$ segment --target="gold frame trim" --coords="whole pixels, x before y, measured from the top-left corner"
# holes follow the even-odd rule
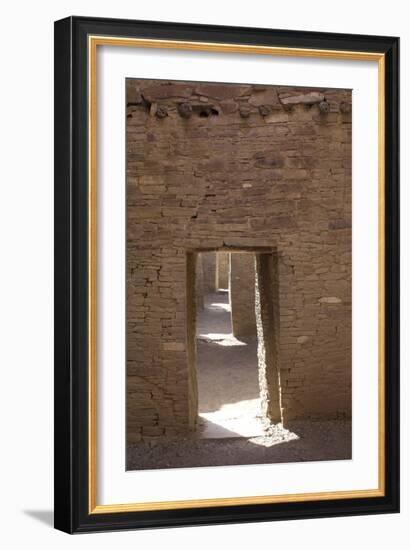
[[[88,104],[89,146],[88,179],[89,216],[88,240],[89,248],[89,314],[88,318],[89,348],[88,366],[89,390],[89,432],[88,436],[89,478],[88,490],[89,504],[89,514],[95,514],[180,509],[258,504],[379,497],[385,496],[385,233],[384,229],[385,213],[385,57],[383,53],[339,51],[247,45],[166,40],[127,38],[89,35],[88,40]],[[97,369],[96,336],[96,194],[97,173],[96,142],[97,137],[96,122],[96,101],[97,85],[96,74],[97,46],[113,46],[235,53],[356,60],[378,61],[378,212],[379,216],[378,239],[378,283],[379,310],[378,323],[378,350],[379,354],[378,369],[378,437],[378,489],[261,496],[174,501],[168,501],[104,505],[97,505],[97,486],[96,425],[97,407],[96,384]]]

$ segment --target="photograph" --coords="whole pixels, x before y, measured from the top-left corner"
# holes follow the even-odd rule
[[[244,83],[157,80],[126,78],[126,388],[126,470],[142,470],[341,460],[351,460],[352,454],[352,90]]]

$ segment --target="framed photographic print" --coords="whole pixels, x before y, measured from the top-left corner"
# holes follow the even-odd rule
[[[109,530],[398,512],[399,508],[399,179],[398,112],[399,38],[73,17],[55,23],[55,527],[69,533]]]

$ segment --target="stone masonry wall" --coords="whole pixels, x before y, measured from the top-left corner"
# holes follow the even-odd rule
[[[231,309],[232,332],[235,337],[248,336],[256,335],[255,304],[255,253],[243,253],[237,252],[229,254],[229,293]]]
[[[193,428],[195,413],[195,374],[189,364],[194,352],[191,335],[195,303],[192,278],[186,266],[195,264],[192,253],[202,250],[252,249],[265,246],[277,250],[278,305],[277,362],[280,371],[281,395],[284,421],[299,418],[341,418],[351,415],[351,94],[350,90],[291,88],[293,87],[133,80],[127,81],[127,435],[129,442],[174,435]]]
[[[215,252],[205,252],[201,254],[202,264],[204,293],[214,292],[216,288],[216,256]]]
[[[216,256],[216,289],[229,289],[229,253],[219,252]]]
[[[281,377],[279,359],[280,331],[280,316],[279,307],[280,303],[279,290],[278,256],[276,250],[271,253],[256,254],[256,285],[255,306],[258,348],[257,352],[258,358],[258,372],[262,414],[274,423],[283,422],[282,398]]]

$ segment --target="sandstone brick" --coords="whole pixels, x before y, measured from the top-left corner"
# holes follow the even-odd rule
[[[324,96],[321,92],[314,92],[316,91],[304,94],[293,94],[281,93],[279,96],[281,103],[285,105],[304,104],[310,105],[324,101]]]
[[[163,349],[167,351],[185,351],[185,344],[178,342],[164,342],[163,345]]]
[[[330,304],[339,304],[343,301],[340,298],[332,296],[328,297],[323,297],[319,299],[320,304],[321,303]]]

